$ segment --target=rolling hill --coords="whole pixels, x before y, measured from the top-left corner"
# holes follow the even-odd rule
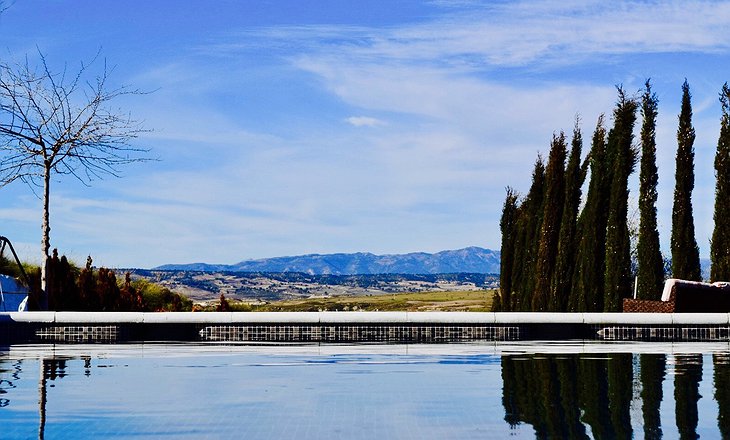
[[[499,273],[500,252],[478,247],[468,247],[463,249],[442,251],[435,253],[416,253],[385,255],[377,255],[370,253],[313,254],[240,261],[232,265],[200,263],[180,264],[168,264],[156,267],[155,270],[193,271],[212,272],[300,272],[315,275],[406,274],[480,273]]]

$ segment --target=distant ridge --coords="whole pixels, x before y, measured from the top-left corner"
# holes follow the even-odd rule
[[[388,255],[377,255],[370,253],[356,253],[314,254],[241,261],[232,265],[198,263],[184,264],[167,264],[153,268],[153,270],[223,272],[300,272],[316,275],[417,274],[458,273],[499,273],[500,252],[478,247],[468,247],[463,249],[443,251],[435,253],[415,253]]]

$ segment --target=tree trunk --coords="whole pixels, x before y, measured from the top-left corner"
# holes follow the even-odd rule
[[[41,310],[48,310],[48,296],[47,287],[48,283],[50,240],[49,202],[50,198],[50,181],[51,169],[50,164],[47,160],[45,164],[44,177],[43,208],[42,239],[41,284]]]

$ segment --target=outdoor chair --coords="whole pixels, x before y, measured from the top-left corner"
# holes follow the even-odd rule
[[[668,279],[665,283],[660,301],[632,299],[627,298],[623,300],[623,312],[644,313],[695,313],[730,312],[730,283],[724,282],[707,283],[674,279]]]

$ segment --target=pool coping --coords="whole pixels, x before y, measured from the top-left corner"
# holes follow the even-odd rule
[[[730,325],[730,313],[591,313],[529,312],[313,312],[0,312],[0,322],[62,324],[70,323],[79,324],[288,324],[453,324],[496,325],[509,324],[578,324],[601,325]]]

